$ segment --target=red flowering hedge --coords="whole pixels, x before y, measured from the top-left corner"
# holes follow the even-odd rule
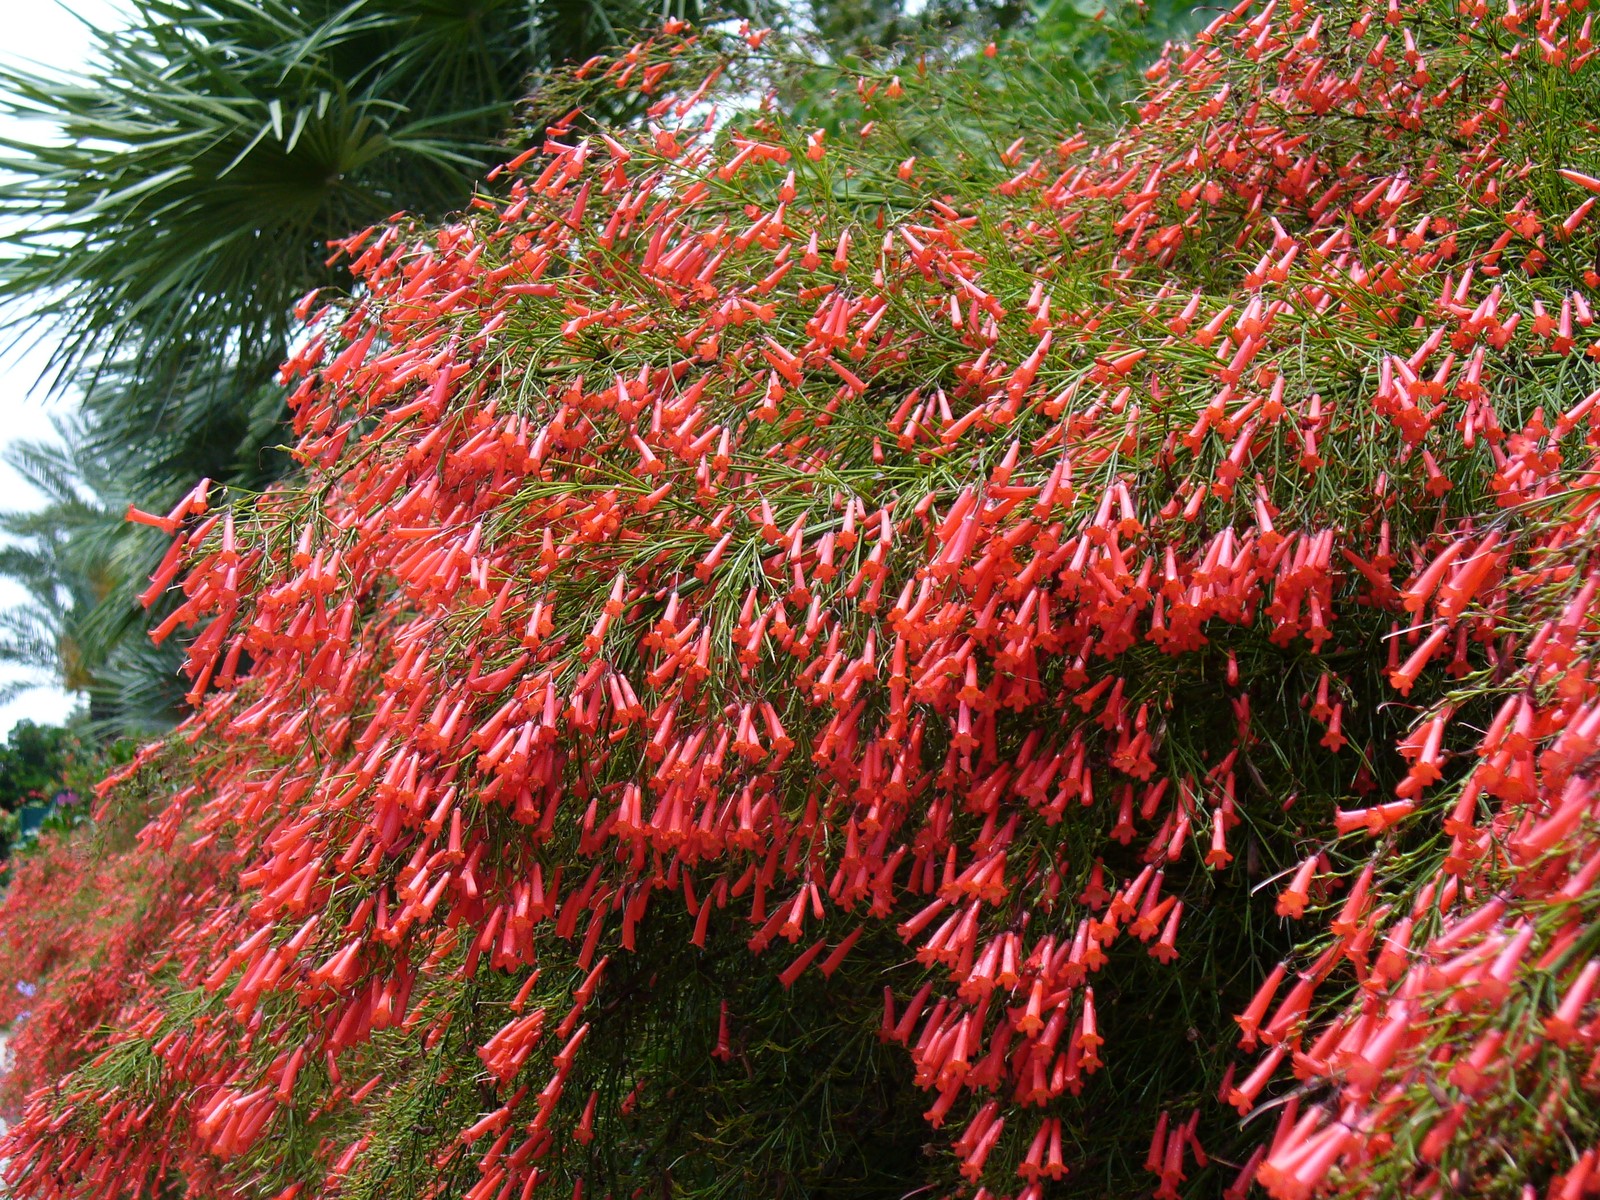
[[[591,85],[639,88],[653,105],[646,131],[561,123],[456,225],[370,229],[339,245],[361,284],[353,299],[305,309],[307,342],[286,366],[303,474],[289,486],[209,511],[203,485],[158,524],[176,536],[148,594],[182,588],[158,639],[189,623],[193,718],[104,787],[168,790],[142,837],[223,880],[165,920],[158,958],[73,1071],[33,1092],[5,1147],[17,1196],[466,1197],[690,1195],[1209,1196],[1581,1196],[1600,1188],[1600,983],[1597,637],[1600,349],[1594,318],[1600,102],[1584,3],[1269,3],[1228,13],[1153,68],[1134,120],[1115,136],[1036,127],[987,143],[1004,111],[938,72],[852,78],[865,123],[825,134],[764,110],[709,115],[784,63],[759,36],[703,40],[678,27],[589,72]]]
[[[0,1023],[7,1027],[11,1066],[0,1079],[0,1098],[9,1112],[18,1109],[30,1090],[55,1081],[100,1047],[104,1024],[149,983],[148,971],[183,909],[208,903],[207,888],[214,883],[208,863],[185,861],[158,850],[137,836],[145,814],[126,788],[122,813],[90,830],[83,827],[44,832],[36,846],[15,860],[15,878],[0,909]]]

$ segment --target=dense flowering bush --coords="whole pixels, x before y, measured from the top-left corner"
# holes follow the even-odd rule
[[[646,95],[647,129],[595,129],[574,111],[452,226],[371,228],[339,244],[362,285],[350,300],[303,303],[307,339],[288,365],[301,478],[214,509],[203,484],[157,524],[175,537],[148,594],[182,588],[158,640],[189,624],[192,719],[102,786],[106,814],[165,786],[137,844],[217,879],[172,910],[153,961],[75,1068],[33,1092],[5,1144],[17,1196],[466,1197],[705,1195],[1246,1195],[1580,1196],[1600,1188],[1598,588],[1600,341],[1594,326],[1600,101],[1583,3],[1269,3],[1228,12],[1153,68],[1133,121],[1115,135],[1026,126],[1011,136],[974,70],[859,74],[860,125],[816,131],[764,107],[717,111],[787,66],[758,33],[717,39],[678,27],[578,75]]]
[[[133,837],[139,825],[124,819],[97,827],[49,830],[14,865],[15,877],[0,910],[0,980],[0,1022],[8,1027],[12,1066],[0,1080],[0,1096],[10,1110],[18,1108],[29,1091],[54,1081],[100,1047],[101,1027],[149,984],[148,971],[183,908],[206,901],[207,866],[152,852]],[[128,817],[139,811],[130,802]]]

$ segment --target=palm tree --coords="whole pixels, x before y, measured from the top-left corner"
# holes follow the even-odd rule
[[[33,688],[57,682],[71,692],[88,693],[95,679],[95,636],[85,637],[81,628],[112,592],[121,563],[114,544],[106,544],[116,502],[94,491],[87,481],[107,478],[103,462],[91,460],[88,444],[73,420],[57,418],[58,443],[26,442],[13,445],[6,453],[7,463],[46,500],[41,508],[0,512],[0,531],[6,542],[0,549],[0,574],[23,587],[25,600],[0,613],[0,664],[23,671],[23,676],[0,687],[0,699],[8,700]]]

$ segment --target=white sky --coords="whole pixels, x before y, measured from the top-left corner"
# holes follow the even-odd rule
[[[115,22],[126,5],[117,0],[5,0],[5,35],[0,47],[0,60],[75,72],[85,63],[92,49],[91,34],[85,23]],[[40,344],[0,357],[0,449],[20,440],[54,440],[50,414],[63,410],[62,400],[48,400],[38,382],[49,355],[49,344]],[[57,722],[69,715],[77,700],[53,685],[35,689],[0,707],[0,734],[8,732],[18,719],[28,718],[42,723]],[[0,508],[13,509],[38,505],[40,496],[9,468],[0,463]],[[0,137],[40,136],[40,130],[0,117]],[[23,592],[14,586],[0,580],[0,610],[17,604]],[[0,679],[17,678],[0,668]]]

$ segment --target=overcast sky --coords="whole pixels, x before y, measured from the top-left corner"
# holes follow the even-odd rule
[[[30,0],[5,4],[5,38],[0,44],[0,60],[74,72],[86,62],[92,49],[92,35],[85,21],[100,25],[117,20],[125,5],[117,0]],[[0,357],[0,448],[21,440],[52,440],[51,414],[63,410],[63,401],[47,399],[38,379],[49,356],[49,344],[36,344],[30,349]],[[73,708],[74,698],[52,686],[30,691],[9,704],[0,705],[0,733],[8,732],[17,719],[28,718],[44,723],[61,721]],[[39,504],[40,497],[10,468],[0,464],[0,508],[11,509]],[[40,130],[0,117],[0,137],[40,137]],[[0,609],[17,604],[22,592],[0,580]],[[16,678],[0,671],[0,678]]]

